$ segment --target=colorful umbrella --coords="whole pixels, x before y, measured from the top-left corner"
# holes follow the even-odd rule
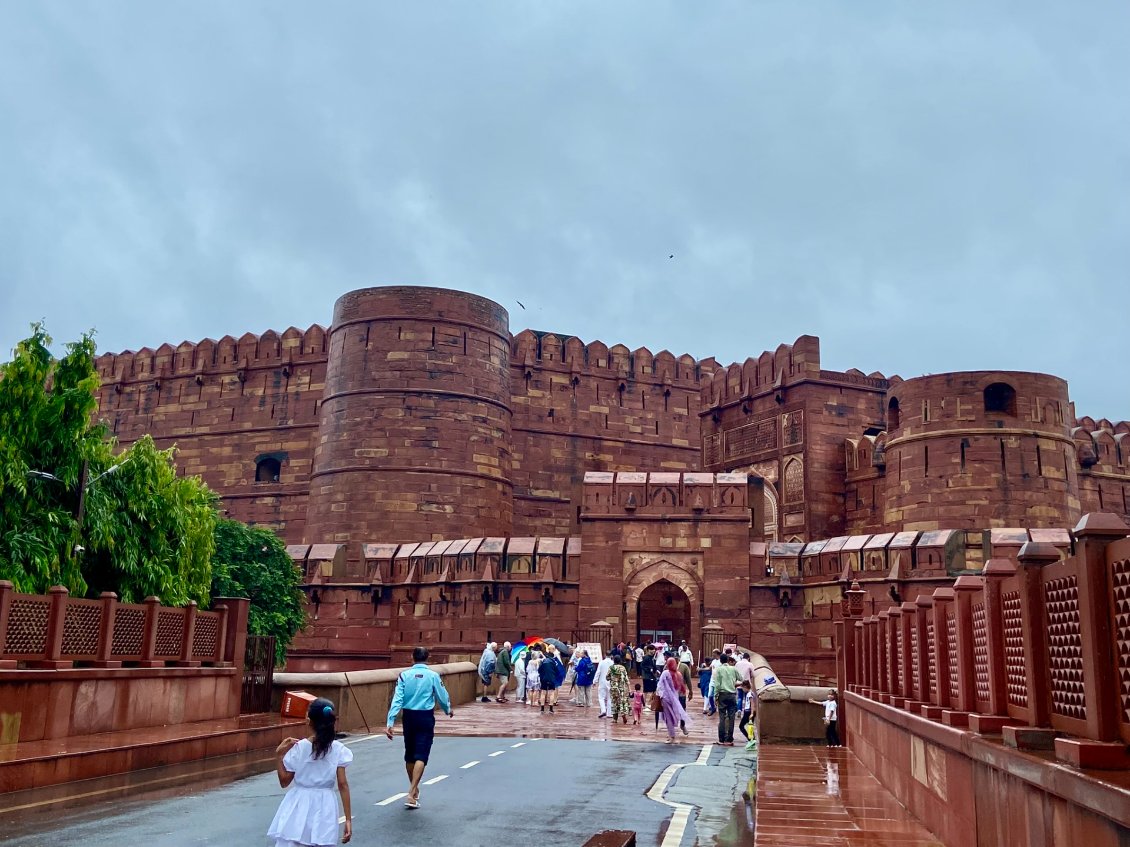
[[[512,658],[515,662],[521,654],[532,648],[536,645],[541,645],[544,653],[545,639],[540,636],[532,636],[525,639],[514,642],[512,648]]]

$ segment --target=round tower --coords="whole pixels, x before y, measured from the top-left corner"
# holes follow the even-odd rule
[[[508,314],[499,304],[473,294],[436,288],[399,286],[364,289],[347,293],[336,302],[329,338],[325,393],[320,408],[320,429],[312,470],[306,536],[310,542],[400,542],[509,534],[512,514],[510,372]]]
[[[892,387],[887,395],[886,478],[885,525],[907,529],[1021,527],[1073,527],[1080,514],[1077,468],[1067,422],[1072,420],[1066,381],[1046,374],[1004,371],[946,373],[906,380]]]

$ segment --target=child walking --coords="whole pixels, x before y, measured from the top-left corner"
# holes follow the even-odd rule
[[[643,695],[640,683],[635,683],[632,695],[632,705],[633,725],[639,725],[641,720],[643,705]]]
[[[334,738],[336,719],[333,703],[320,697],[310,704],[308,711],[309,738],[285,738],[276,749],[276,771],[281,787],[286,788],[294,784],[285,795],[267,833],[274,840],[274,847],[333,847],[339,843],[338,808],[334,787],[340,793],[345,820],[341,843],[349,843],[352,834],[350,793],[345,770],[353,759],[352,751]]]
[[[756,749],[756,739],[755,741],[757,711],[756,707],[757,697],[753,690],[749,680],[743,680],[739,687],[744,693],[741,715],[738,727],[738,730],[747,740],[746,750]]]

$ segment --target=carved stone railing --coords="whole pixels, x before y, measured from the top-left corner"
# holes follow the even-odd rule
[[[142,604],[122,604],[112,592],[104,592],[98,600],[72,599],[64,586],[54,586],[46,595],[16,594],[10,581],[0,581],[0,671],[19,668],[44,669],[65,669],[78,665],[101,668],[224,665],[230,660],[225,655],[228,607],[220,602],[214,611],[200,612],[194,602],[183,608],[162,607],[158,598],[149,596]]]
[[[1080,767],[1130,767],[1126,744],[1130,742],[1130,538],[1130,528],[1114,514],[1086,514],[1073,531],[1074,555],[1066,556],[1053,545],[1028,541],[1014,558],[990,558],[980,576],[965,576],[923,598],[894,605],[875,615],[862,615],[864,592],[854,585],[843,602],[844,619],[836,625],[840,686],[866,697],[950,725],[985,733],[1003,733],[1006,745],[1054,750],[1060,759]]]

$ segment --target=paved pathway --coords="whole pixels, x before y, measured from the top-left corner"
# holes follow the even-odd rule
[[[642,726],[616,725],[596,717],[597,711],[561,704],[553,715],[519,704],[492,703],[460,705],[453,720],[437,715],[438,737],[418,811],[405,811],[402,802],[405,785],[400,737],[390,743],[382,734],[347,738],[357,757],[349,775],[354,794],[355,844],[421,845],[448,844],[459,847],[533,842],[539,847],[574,847],[602,828],[636,829],[641,847],[749,847],[754,821],[741,793],[752,788],[754,758],[741,747],[716,746],[716,721],[693,708],[690,735],[669,746],[648,712]],[[50,792],[26,792],[17,811],[0,808],[0,840],[12,847],[79,845],[98,847],[126,844],[184,847],[195,845],[267,844],[263,834],[282,795],[268,758],[238,762],[208,759],[223,772],[194,774],[188,769],[153,769],[117,778],[89,793],[82,807]],[[877,783],[848,750],[806,746],[769,745],[761,747],[756,787],[756,844],[762,847],[839,847],[850,844],[931,847],[939,844]]]
[[[566,738],[661,743],[667,738],[665,726],[661,720],[657,731],[653,713],[644,711],[642,725],[625,725],[596,717],[600,711],[595,705],[587,708],[570,705],[567,701],[560,703],[552,714],[533,707],[514,702],[498,704],[493,700],[486,704],[478,702],[457,707],[455,719],[448,719],[442,716],[437,718],[437,733],[457,735],[511,735],[533,738]],[[701,713],[701,701],[695,700],[687,708],[692,720],[686,737],[677,735],[679,743],[704,744],[717,743],[717,717],[709,717]],[[744,744],[744,739],[735,731],[735,740]]]
[[[942,843],[923,827],[878,782],[848,749],[811,746],[765,745],[759,753],[756,811],[756,847],[942,847]]]
[[[405,810],[401,798],[406,786],[401,738],[390,742],[383,735],[350,740],[357,758],[350,770],[354,817],[354,844],[406,847],[501,845],[530,842],[540,847],[577,847],[592,834],[608,827],[637,829],[641,845],[693,845],[693,819],[677,841],[661,842],[675,809],[645,795],[668,766],[693,763],[702,753],[702,745],[591,743],[569,740],[472,737],[438,739],[427,771],[419,810]],[[0,809],[0,827],[6,847],[156,845],[163,847],[267,845],[264,834],[283,793],[271,772],[211,788],[184,787],[178,796],[152,798],[146,793],[77,810],[56,810],[50,817],[25,813],[7,815]]]

